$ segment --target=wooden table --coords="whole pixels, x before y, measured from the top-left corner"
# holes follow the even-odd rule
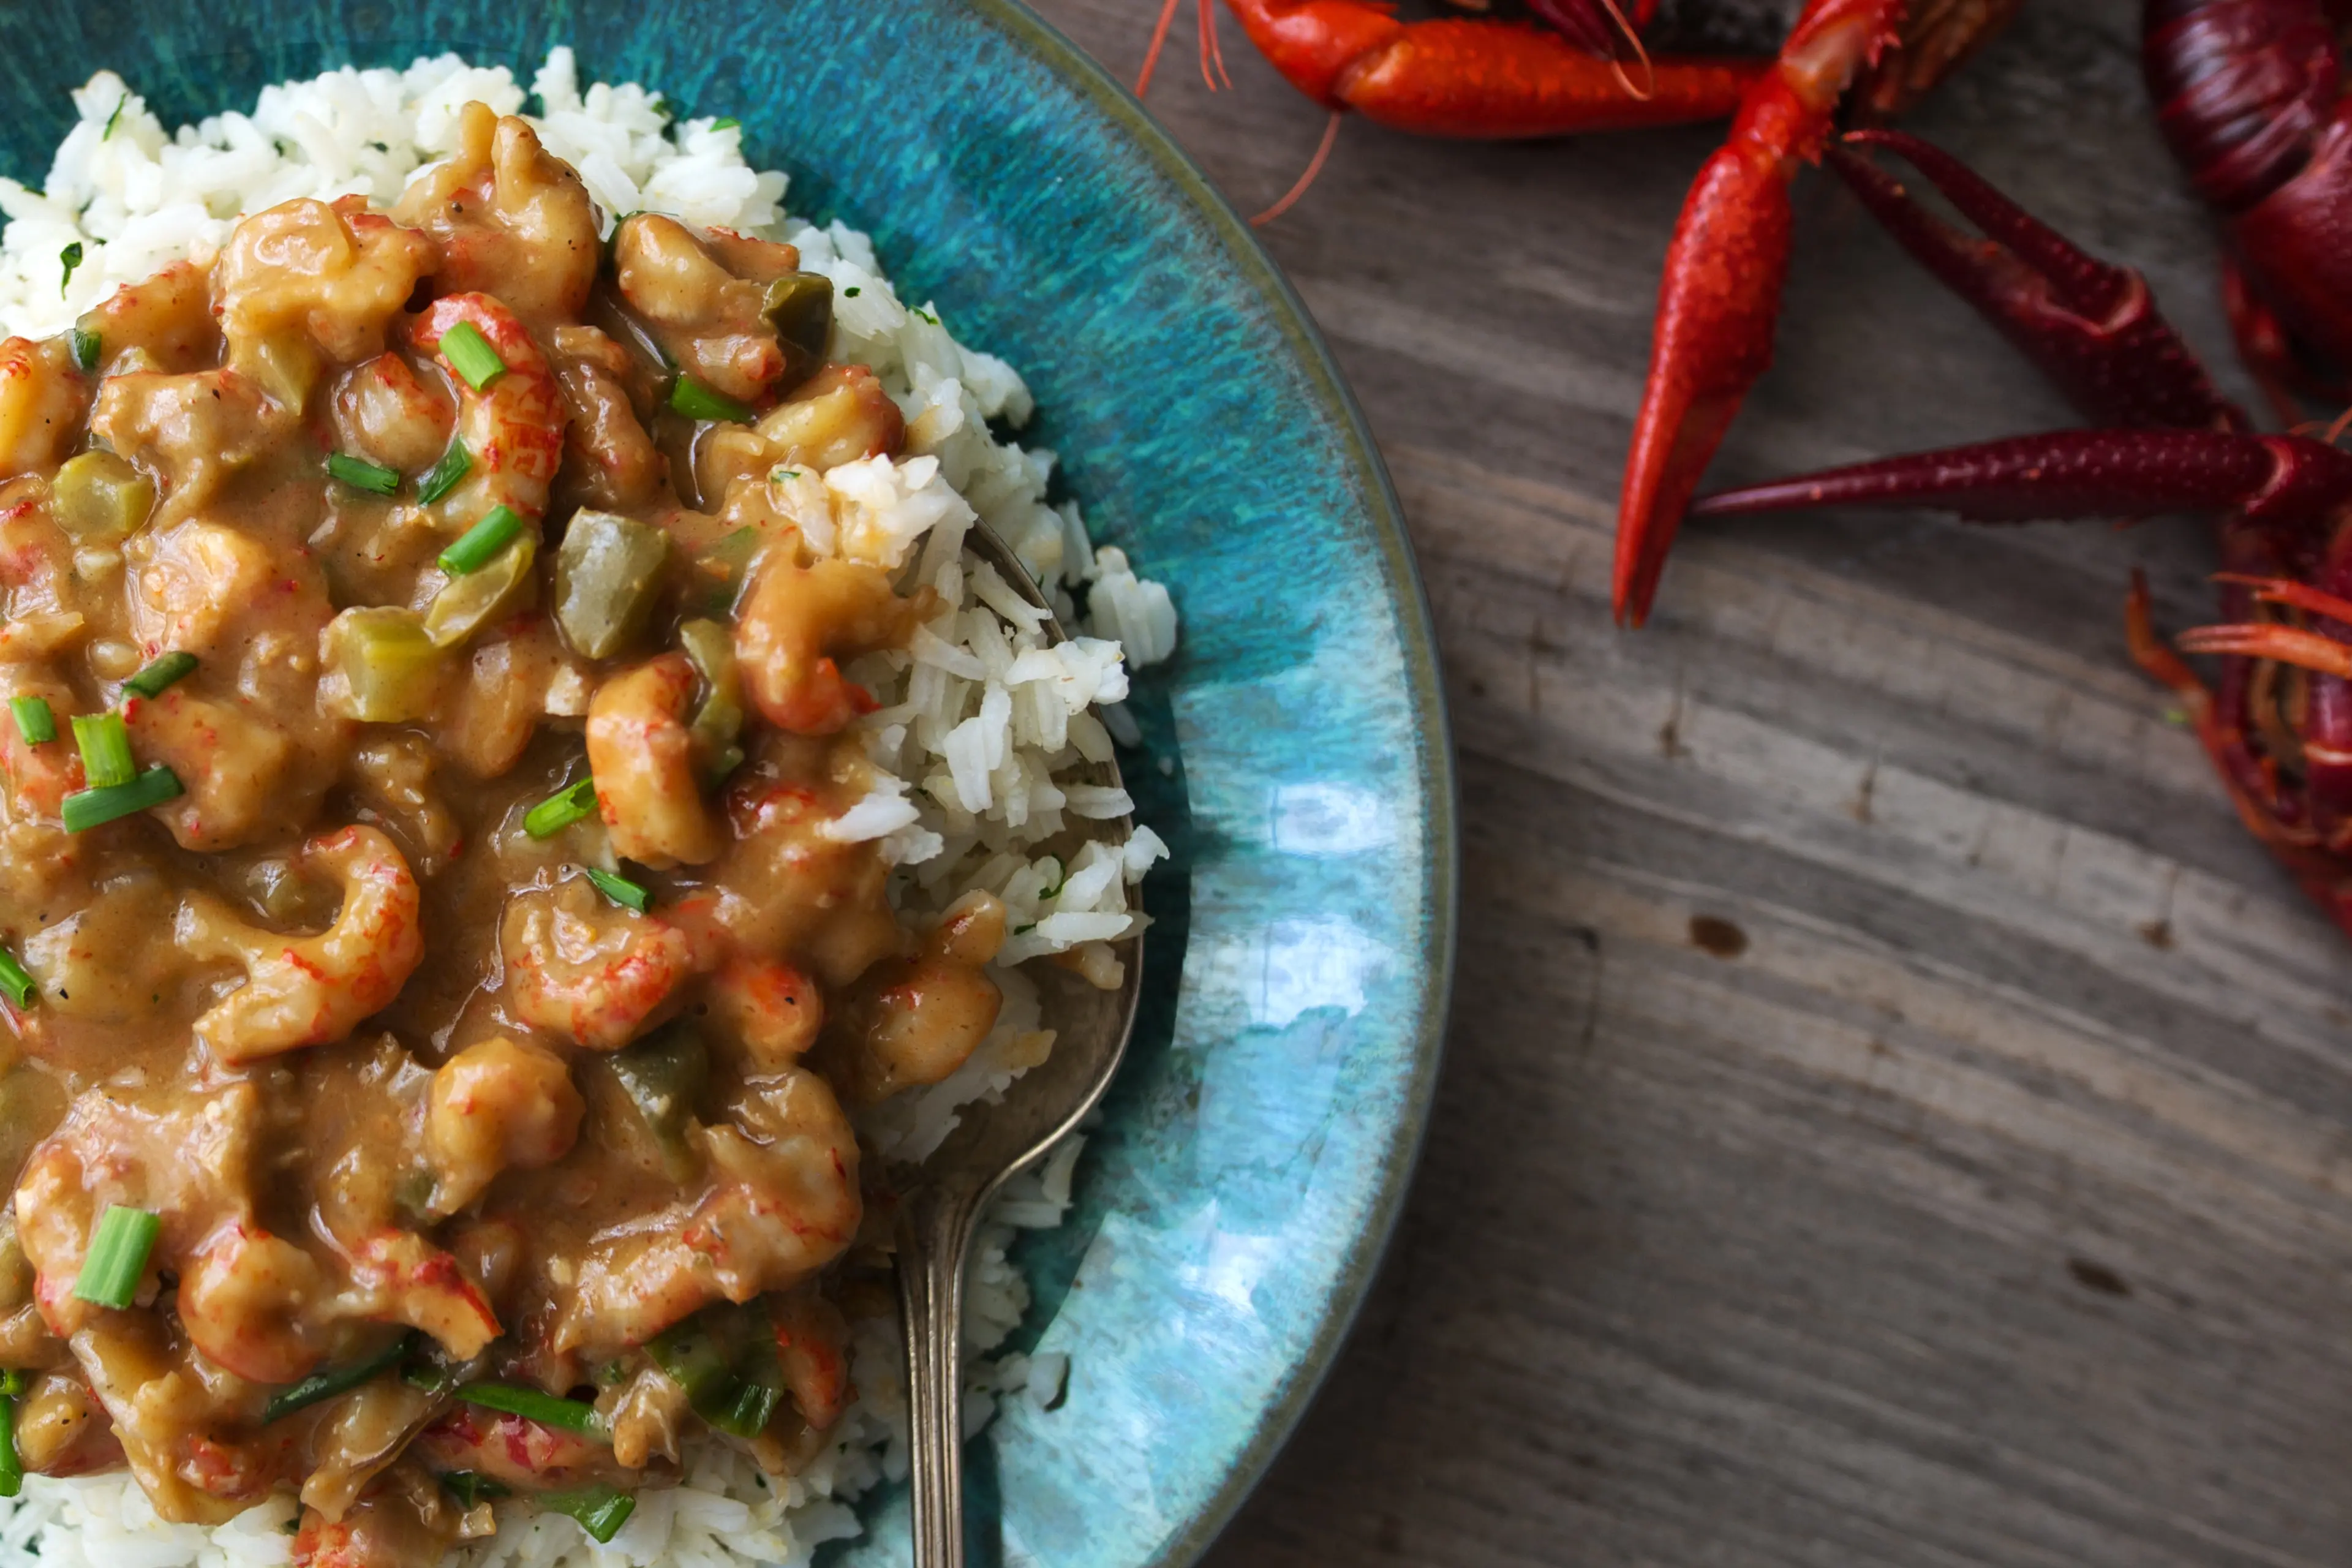
[[[1693,528],[1677,551],[1650,630],[1613,631],[1606,609],[1612,517],[1664,244],[1708,130],[1519,146],[1426,143],[1350,122],[1319,185],[1265,237],[1333,341],[1402,489],[1437,617],[1463,768],[1466,871],[1459,996],[1424,1168],[1373,1301],[1304,1427],[1210,1561],[1222,1568],[1343,1564],[2343,1564],[2352,1543],[2352,953],[2240,829],[2197,747],[2122,652],[2120,602],[2130,566],[2149,569],[2168,627],[2210,616],[2210,546],[2194,522],[1972,531],[1935,517],[1802,518]],[[1715,469],[1725,481],[2071,422],[2064,405],[1972,315],[1937,291],[1824,178],[1808,178],[1778,359]],[[2141,268],[2188,336],[2242,390],[2216,305],[2210,230],[2156,140],[2137,64],[2137,5],[2034,0],[2012,31],[1911,121],[2095,249]],[[1312,152],[1323,121],[1225,28],[1234,91],[1209,96],[1191,65],[1189,13],[1150,101],[1244,212],[1279,195]],[[1150,0],[1034,0],[1130,80],[1151,24]]]

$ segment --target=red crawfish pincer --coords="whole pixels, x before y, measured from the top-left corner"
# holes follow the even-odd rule
[[[2347,931],[2352,931],[2352,455],[2303,436],[2255,435],[2154,307],[2142,279],[2081,252],[1943,153],[1900,132],[1868,132],[1846,139],[1904,155],[1985,233],[1972,238],[1925,213],[1884,173],[1846,149],[1830,158],[1901,241],[2032,357],[2095,426],[1883,459],[1736,489],[1697,501],[1693,515],[1723,516],[1820,507],[1930,508],[1983,523],[2135,517],[2167,511],[2209,511],[2220,520],[2223,623],[2184,635],[2182,648],[2221,656],[2218,681],[2210,688],[2153,632],[2145,587],[2136,582],[2126,612],[2130,648],[2143,668],[2179,693],[2243,820]]]

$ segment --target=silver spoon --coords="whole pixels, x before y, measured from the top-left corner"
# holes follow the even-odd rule
[[[999,1104],[966,1107],[957,1128],[926,1162],[897,1172],[901,1197],[897,1230],[898,1279],[908,1370],[914,1563],[917,1568],[963,1568],[961,1325],[966,1253],[980,1215],[1004,1181],[1041,1158],[1097,1104],[1120,1061],[1133,1026],[1140,985],[1142,942],[1139,934],[1115,944],[1125,973],[1117,991],[1102,991],[1056,967],[1034,966],[1046,1022],[1056,1033],[1049,1059],[1014,1080]],[[983,523],[974,521],[965,544],[1029,602],[1050,612],[1045,627],[1052,642],[1067,640],[1050,605],[1013,552]],[[1079,825],[1087,836],[1116,843],[1131,830],[1125,816]],[[1097,784],[1121,784],[1115,762],[1093,768]]]

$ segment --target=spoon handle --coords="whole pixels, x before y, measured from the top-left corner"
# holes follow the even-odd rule
[[[926,1185],[905,1200],[898,1222],[897,1269],[908,1374],[914,1568],[961,1568],[964,1563],[961,1474],[961,1323],[965,1256],[981,1195],[956,1183]]]

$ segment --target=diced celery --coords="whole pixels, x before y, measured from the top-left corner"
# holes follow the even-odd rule
[[[530,606],[536,599],[537,581],[533,569],[539,543],[527,533],[520,535],[479,570],[451,579],[434,597],[424,618],[426,635],[436,647],[448,647],[462,643],[481,627]]]
[[[112,452],[95,450],[76,455],[62,466],[51,482],[51,510],[60,527],[85,542],[108,542],[129,536],[145,522],[156,500],[153,485],[125,459]]]
[[[422,616],[407,608],[385,606],[347,609],[334,617],[326,633],[324,699],[347,717],[368,722],[406,722],[427,718],[435,707],[445,667],[444,654],[426,632]]]
[[[575,650],[591,658],[604,658],[623,651],[642,635],[657,607],[670,537],[661,528],[608,512],[583,509],[572,518],[557,556],[555,616],[565,637]]]

